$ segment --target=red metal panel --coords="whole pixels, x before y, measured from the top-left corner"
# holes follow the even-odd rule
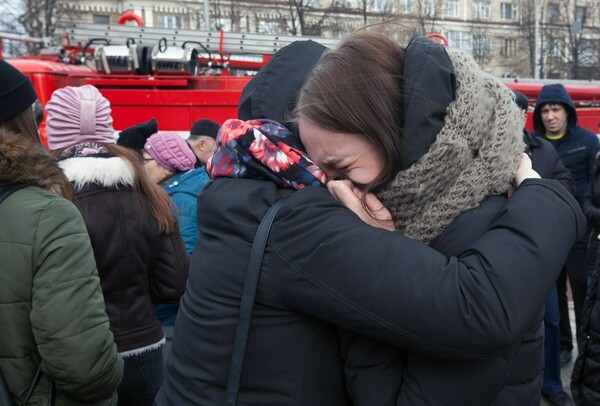
[[[105,88],[100,91],[111,103],[114,129],[119,130],[154,117],[158,120],[160,130],[167,130],[188,131],[194,121],[200,118],[207,118],[221,123],[227,119],[237,117],[237,106],[242,89],[234,90],[148,90],[126,89],[109,89]]]

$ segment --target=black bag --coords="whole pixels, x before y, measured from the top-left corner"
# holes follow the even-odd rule
[[[5,406],[13,406],[15,405],[12,399],[12,395],[2,374],[0,372],[0,405]],[[1,203],[14,192],[26,187],[26,184],[14,183],[0,189],[0,203]],[[30,385],[26,394],[22,401],[22,406],[26,406],[40,377],[42,372],[40,363],[33,380]],[[53,406],[54,394],[54,383],[52,383],[50,388],[49,397],[50,400],[49,404]]]

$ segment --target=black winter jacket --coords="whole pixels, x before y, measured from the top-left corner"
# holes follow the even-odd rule
[[[588,273],[588,286],[581,317],[581,327],[578,344],[578,356],[573,369],[571,383],[572,394],[575,404],[589,406],[600,404],[600,375],[597,370],[600,359],[600,244],[598,237],[600,230],[600,176],[596,175],[592,177],[590,191],[584,200],[582,207],[592,230],[588,247],[587,269]]]
[[[155,345],[164,339],[164,334],[154,310],[153,303],[176,303],[183,294],[187,277],[189,258],[178,229],[167,235],[158,232],[158,225],[145,201],[135,198],[126,173],[121,158],[99,158],[87,157],[67,159],[59,163],[69,178],[76,185],[74,202],[81,212],[91,239],[111,327],[120,353]],[[86,182],[95,175],[96,182]],[[102,177],[99,173],[110,174]]]
[[[523,139],[526,146],[526,152],[531,159],[533,168],[543,179],[554,179],[559,181],[571,194],[575,195],[575,184],[568,169],[562,163],[556,150],[550,142],[545,139],[536,136],[524,129],[523,132]]]
[[[278,188],[270,182],[244,179],[217,179],[200,193],[198,204],[205,214],[199,221],[198,249],[193,254],[187,290],[182,300],[164,384],[156,400],[157,405],[215,405],[223,403],[247,260],[258,224],[270,206],[279,199],[287,197],[274,223],[266,251],[255,304],[241,385],[239,405],[350,405],[345,387],[337,328],[361,333],[402,348],[448,359],[482,359],[502,351],[523,336],[535,318],[559,270],[548,272],[564,261],[572,244],[586,227],[576,201],[554,181],[527,180],[500,211],[489,231],[469,246],[464,255],[448,259],[428,246],[394,233],[370,227],[338,202],[323,188],[308,187],[296,192]],[[507,283],[519,279],[519,285]]]

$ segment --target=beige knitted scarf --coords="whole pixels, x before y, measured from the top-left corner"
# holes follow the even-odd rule
[[[400,172],[378,196],[390,211],[398,230],[407,236],[429,243],[436,237],[461,214],[476,207],[487,196],[506,192],[515,173],[520,156],[524,149],[522,138],[522,115],[515,103],[513,94],[502,82],[481,70],[471,57],[457,50],[447,49],[455,69],[457,82],[456,99],[448,106],[443,127],[427,153],[408,169]]]

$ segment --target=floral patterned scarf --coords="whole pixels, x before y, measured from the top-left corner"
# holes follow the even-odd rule
[[[87,142],[85,143],[76,144],[66,148],[60,153],[59,160],[62,160],[75,157],[112,157],[113,155],[109,152],[107,148],[101,144],[94,142]]]
[[[212,179],[222,177],[260,179],[272,181],[283,187],[301,189],[307,186],[321,187],[326,181],[325,175],[320,168],[308,158],[298,137],[278,122],[264,119],[245,121],[234,119],[230,119],[223,124],[219,132],[213,155],[206,164],[207,171]]]

